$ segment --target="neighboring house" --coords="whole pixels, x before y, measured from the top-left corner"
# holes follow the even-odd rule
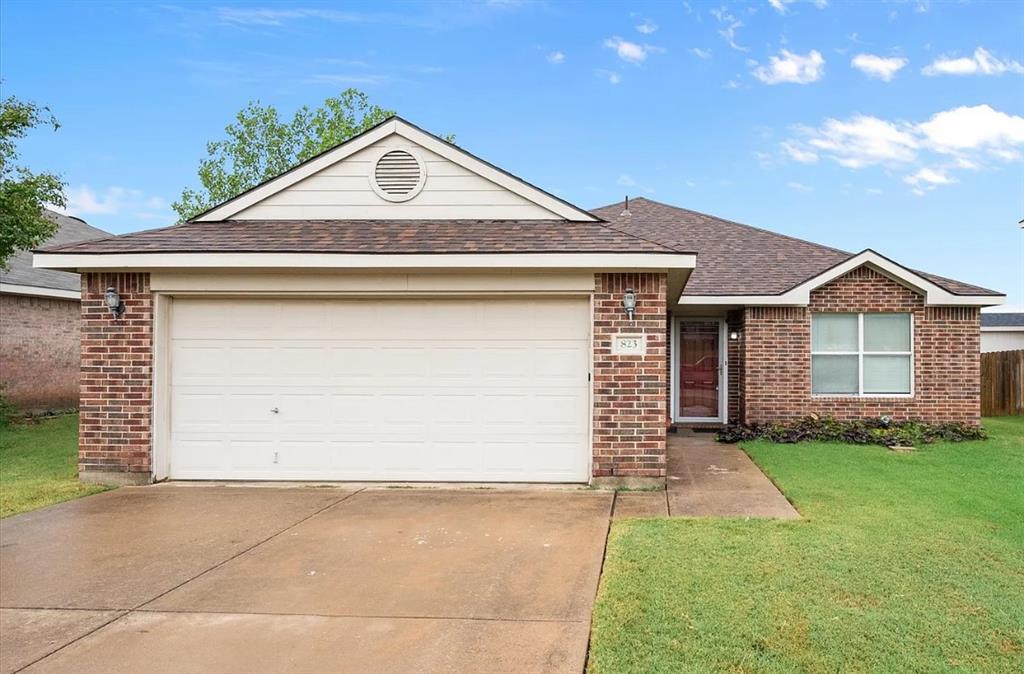
[[[981,313],[981,353],[1000,351],[1024,350],[1024,312],[1018,313]]]
[[[640,198],[586,212],[396,117],[183,224],[89,243],[51,247],[36,255],[37,267],[84,271],[80,470],[85,480],[216,479],[603,482],[665,479],[667,423],[763,422],[819,413],[851,418],[878,416],[979,422],[979,307],[1003,303],[1000,293],[905,267],[874,252],[849,253]],[[103,302],[108,287],[126,307],[116,319]]]
[[[7,269],[0,269],[0,385],[6,398],[21,410],[32,411],[68,409],[78,407],[80,354],[79,350],[80,300],[81,290],[79,274],[72,272],[32,268],[32,252],[22,251],[8,261]],[[45,245],[61,245],[110,235],[75,218],[48,211],[45,216],[59,223],[59,230]]]

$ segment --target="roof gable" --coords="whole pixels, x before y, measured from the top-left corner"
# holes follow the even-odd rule
[[[249,220],[402,220],[423,219],[446,220],[548,220],[597,221],[595,216],[544,191],[399,118],[394,117],[262,184],[196,217],[194,221]],[[421,180],[412,196],[398,200],[388,198],[375,179],[378,161],[393,150],[415,159]]]

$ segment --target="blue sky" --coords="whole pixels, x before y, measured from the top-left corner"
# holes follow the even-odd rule
[[[1024,6],[1010,2],[749,2],[570,3],[505,0],[469,3],[150,3],[6,1],[0,6],[0,74],[4,93],[49,105],[63,125],[57,133],[39,130],[22,144],[22,158],[31,168],[59,171],[69,183],[70,211],[103,228],[119,233],[173,222],[168,204],[192,184],[206,144],[252,99],[274,104],[285,114],[353,86],[427,130],[452,134],[468,150],[583,207],[597,207],[629,195],[649,197],[853,251],[871,247],[903,263],[1007,292],[1011,305],[1024,303],[1024,152]]]

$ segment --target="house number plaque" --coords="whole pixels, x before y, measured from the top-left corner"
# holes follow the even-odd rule
[[[612,355],[645,355],[646,351],[646,336],[642,334],[619,334],[613,336],[612,343]]]

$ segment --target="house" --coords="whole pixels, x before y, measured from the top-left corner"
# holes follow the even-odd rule
[[[1005,313],[981,313],[981,353],[1000,351],[1024,350],[1024,312],[1009,312]]]
[[[640,198],[587,212],[398,118],[393,118],[178,226],[45,249],[36,255],[36,267],[79,271],[84,275],[80,470],[84,480],[148,481],[154,479],[497,481],[530,482],[659,482],[666,475],[666,430],[670,423],[762,422],[820,412],[847,418],[877,416],[979,422],[979,308],[1004,302],[996,292],[902,266],[872,250],[853,254]]]
[[[77,407],[79,398],[79,364],[80,282],[79,275],[73,272],[33,268],[31,252],[23,251],[14,255],[9,261],[6,269],[0,269],[0,384],[4,397],[20,410],[35,411],[69,409]],[[45,245],[60,245],[107,236],[107,232],[91,226],[77,218],[47,211],[44,216],[59,223],[59,229]]]

